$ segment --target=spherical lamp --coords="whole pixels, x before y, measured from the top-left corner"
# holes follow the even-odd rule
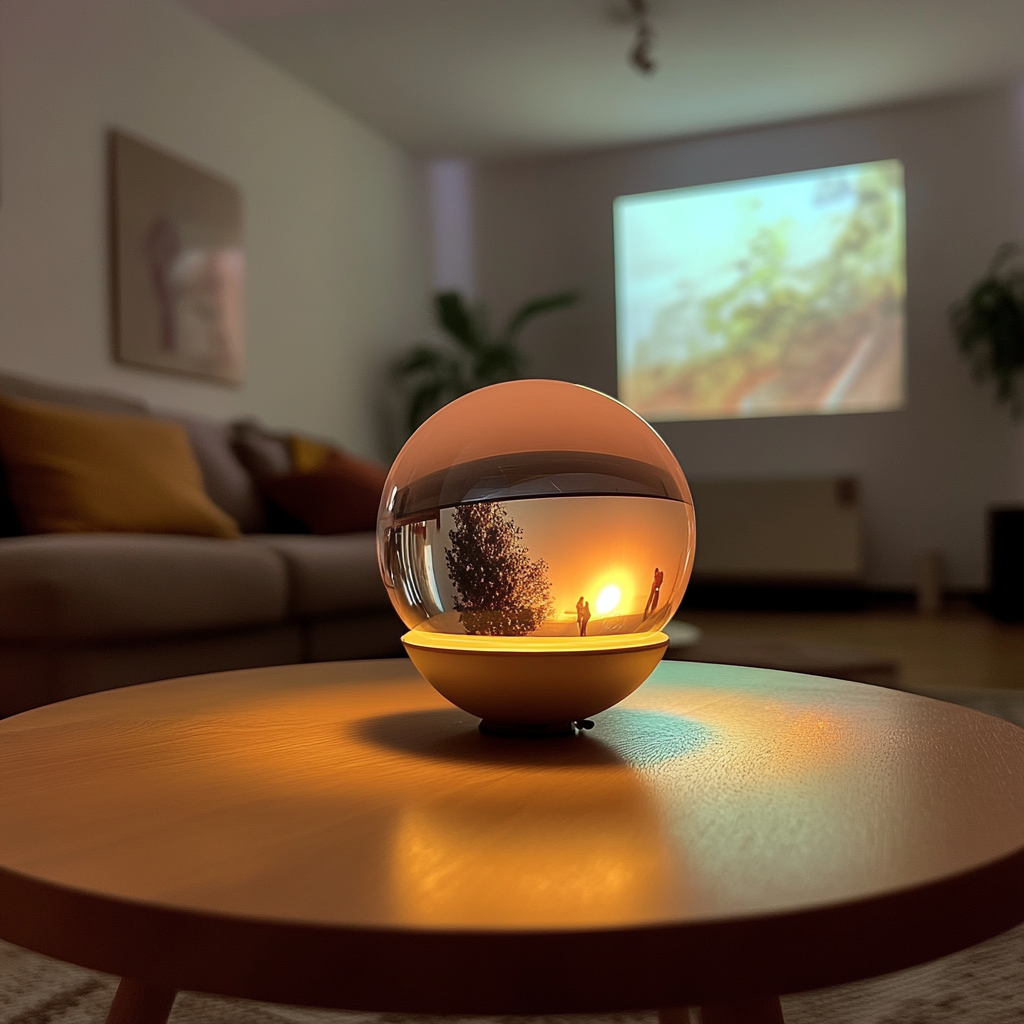
[[[649,425],[626,407],[597,391],[559,381],[526,379],[476,390],[441,409],[414,433],[395,460],[384,487],[377,528],[378,563],[392,604],[409,629],[402,642],[421,674],[449,701],[480,718],[485,732],[522,735],[558,735],[576,732],[578,723],[622,700],[649,676],[669,645],[662,628],[674,615],[688,583],[694,554],[694,516],[688,485],[675,457]]]

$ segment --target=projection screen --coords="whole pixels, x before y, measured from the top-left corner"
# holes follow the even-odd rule
[[[902,406],[904,395],[904,298],[905,292],[903,167],[896,159],[622,197],[614,202],[619,398],[649,421],[893,410]]]

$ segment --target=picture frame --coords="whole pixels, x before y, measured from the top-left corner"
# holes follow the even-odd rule
[[[231,386],[240,386],[244,377],[245,336],[244,315],[245,256],[242,192],[235,183],[124,132],[112,129],[108,135],[109,179],[111,313],[114,358],[117,362],[155,371],[196,377]]]

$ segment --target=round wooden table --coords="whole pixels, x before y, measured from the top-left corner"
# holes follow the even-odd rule
[[[300,665],[173,680],[101,693],[30,711],[0,723],[0,937],[54,957],[123,977],[109,1019],[124,1024],[161,1024],[178,989],[344,1009],[470,1014],[530,1014],[660,1009],[663,1021],[686,1019],[682,1007],[700,1005],[704,1021],[781,1021],[777,995],[890,972],[972,945],[1024,920],[1024,729],[969,710],[910,694],[817,677],[694,663],[664,663],[641,689],[576,738],[528,740],[483,736],[471,717],[445,703],[404,661]]]

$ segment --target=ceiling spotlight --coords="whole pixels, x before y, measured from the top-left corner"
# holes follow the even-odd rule
[[[652,46],[655,34],[651,24],[647,0],[628,0],[630,19],[635,29],[635,39],[629,55],[629,61],[641,74],[652,74],[656,69],[656,63],[651,54]]]

